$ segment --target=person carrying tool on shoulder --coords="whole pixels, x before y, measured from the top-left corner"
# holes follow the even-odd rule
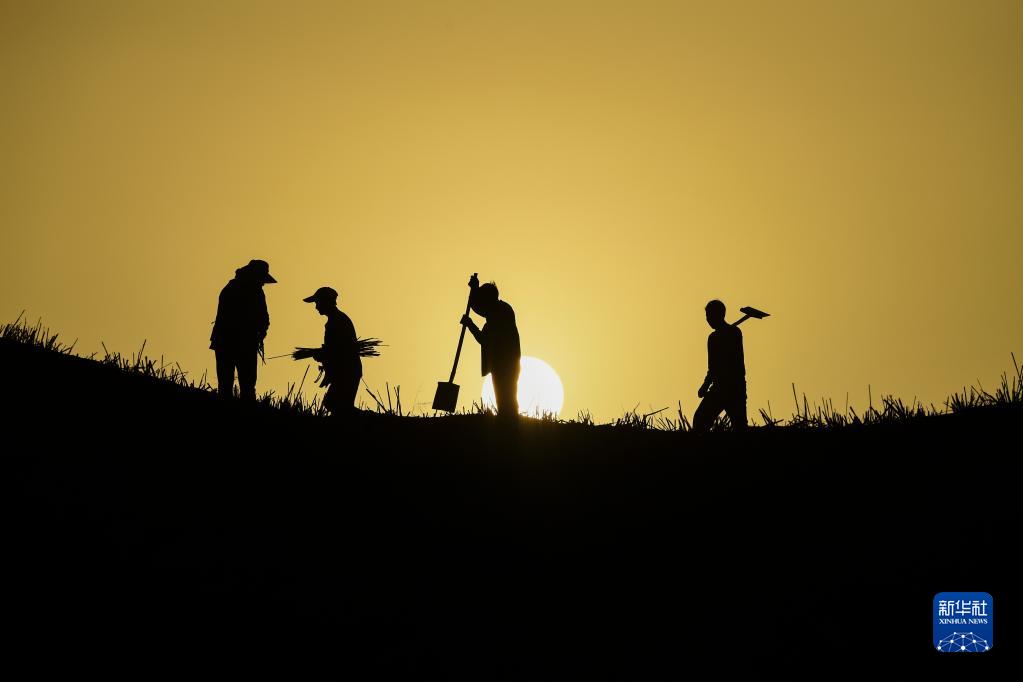
[[[747,428],[747,397],[742,333],[737,325],[728,324],[725,320],[726,308],[724,303],[718,300],[712,300],[705,307],[707,323],[715,330],[708,336],[708,373],[697,394],[702,400],[694,415],[693,430],[697,432],[708,432],[721,410],[725,411],[735,431]]]
[[[467,327],[481,347],[481,372],[483,376],[492,375],[496,399],[498,416],[515,417],[518,413],[517,386],[520,370],[521,351],[519,334],[513,309],[507,302],[499,299],[499,292],[495,282],[480,285],[477,275],[473,275],[469,281],[471,310],[487,320],[481,330],[468,315],[464,315],[459,322]]]
[[[320,386],[328,388],[322,403],[335,417],[350,414],[355,410],[354,404],[363,372],[362,363],[358,348],[356,332],[352,320],[337,307],[338,292],[331,287],[321,287],[312,295],[302,301],[315,304],[318,313],[326,317],[323,345],[317,349],[311,349],[308,355],[301,353],[294,354],[294,358],[311,357],[322,365],[323,377]]]

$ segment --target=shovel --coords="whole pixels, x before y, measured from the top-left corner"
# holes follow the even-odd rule
[[[450,378],[448,382],[439,382],[432,405],[432,409],[447,412],[454,412],[456,408],[459,390],[459,386],[454,381],[466,330],[466,326],[462,325]],[[466,306],[465,315],[469,315],[471,300],[471,292]],[[475,272],[473,277],[478,276]]]
[[[751,318],[758,319],[762,319],[770,315],[767,313],[751,307],[740,307],[740,312],[744,313],[744,316],[732,324],[732,326],[737,326],[747,319]]]

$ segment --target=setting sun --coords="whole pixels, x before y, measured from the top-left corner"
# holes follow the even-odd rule
[[[518,384],[517,393],[520,414],[537,417],[547,414],[558,415],[563,407],[564,399],[564,390],[559,376],[551,366],[538,358],[523,356],[521,360],[521,372]],[[491,375],[487,375],[483,381],[482,396],[484,406],[492,410],[496,410],[496,399]]]

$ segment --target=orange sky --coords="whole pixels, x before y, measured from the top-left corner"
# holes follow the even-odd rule
[[[792,412],[791,388],[864,407],[868,390],[936,402],[968,382],[991,384],[1023,349],[1019,255],[1023,250],[1023,5],[1015,2],[547,2],[97,2],[0,2],[0,226],[0,319],[11,320],[23,309],[89,350],[149,348],[198,374],[214,365],[207,341],[220,287],[249,258],[267,259],[281,284],[268,288],[271,354],[322,340],[322,318],[299,300],[323,284],[336,288],[360,335],[384,339],[384,356],[364,362],[369,385],[400,384],[404,395],[426,404],[450,368],[469,273],[495,280],[518,315],[524,353],[550,362],[565,382],[565,417],[587,408],[600,420],[681,403],[690,416],[706,366],[704,304],[711,298],[761,308],[774,316],[744,324],[751,414],[770,401],[776,416]],[[282,391],[304,366],[279,360],[262,372],[258,388]],[[463,404],[478,396],[478,348],[469,345],[459,375]]]

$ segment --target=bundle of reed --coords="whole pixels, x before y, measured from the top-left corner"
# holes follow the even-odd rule
[[[374,338],[366,338],[364,339],[357,339],[354,345],[356,353],[359,357],[375,357],[379,356],[378,346],[383,345],[380,339]],[[322,351],[322,348],[297,347],[290,356],[296,360],[300,360],[308,358],[312,358],[317,354]]]
[[[357,353],[361,357],[378,357],[380,354],[376,347],[383,345],[380,339],[376,338],[366,338],[357,340],[355,344]]]
[[[320,348],[297,347],[291,354],[292,358],[296,360],[311,358],[321,350]]]

